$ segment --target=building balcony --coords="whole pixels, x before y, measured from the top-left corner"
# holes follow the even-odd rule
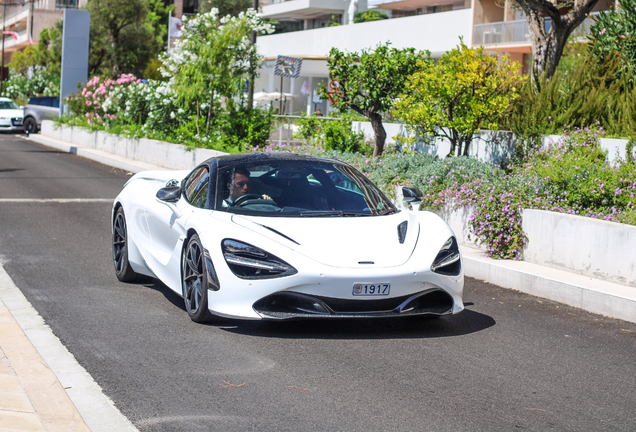
[[[508,21],[474,25],[472,42],[473,46],[483,46],[487,48],[529,47],[531,44],[531,40],[527,20],[523,19],[521,20]],[[599,12],[593,12],[580,26],[576,28],[571,37],[576,39],[580,39],[584,38],[590,34],[590,29],[594,22],[594,18]],[[550,29],[552,24],[551,19],[545,19],[546,32]]]
[[[332,47],[351,52],[374,48],[378,45],[390,41],[395,48],[413,47],[419,50],[430,50],[435,58],[457,46],[461,36],[466,43],[470,43],[472,9],[458,10],[400,18],[308,30],[290,33],[284,33],[258,37],[257,43],[260,54],[266,57],[281,55],[326,56]]]
[[[390,18],[397,18],[418,15],[451,11],[454,10],[471,8],[471,0],[380,0],[368,0],[368,6],[374,8],[378,8],[387,12]]]
[[[334,14],[343,14],[348,3],[342,0],[269,0],[267,5],[263,6],[259,15],[263,18],[281,20],[295,20],[300,21],[317,18],[325,15]]]

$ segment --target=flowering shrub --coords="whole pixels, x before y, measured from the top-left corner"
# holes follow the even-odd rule
[[[58,96],[60,87],[60,78],[59,74],[50,73],[45,68],[40,68],[30,75],[28,74],[12,74],[9,79],[5,84],[4,91],[4,96],[9,97],[21,105],[26,104],[31,97],[36,96]]]
[[[79,94],[73,94],[67,99],[67,103],[70,110],[76,116],[85,117],[89,125],[95,122],[113,121],[117,114],[109,113],[104,105],[108,101],[110,93],[117,94],[116,87],[120,93],[121,91],[120,87],[129,85],[140,81],[131,74],[121,76],[118,80],[107,79],[103,79],[99,77],[95,77],[89,81]]]

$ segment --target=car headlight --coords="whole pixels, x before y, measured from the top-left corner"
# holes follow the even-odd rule
[[[0,120],[6,120],[10,119],[10,117],[0,117]]]
[[[457,241],[455,237],[452,237],[447,240],[438,253],[431,266],[431,270],[436,273],[449,276],[456,276],[460,274],[461,270],[461,265],[460,254]]]
[[[244,279],[261,279],[281,277],[296,274],[297,270],[286,262],[271,254],[261,249],[239,241],[231,239],[226,239],[222,241],[222,247],[223,255],[231,271],[238,277]]]

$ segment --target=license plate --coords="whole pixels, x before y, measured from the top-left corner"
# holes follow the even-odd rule
[[[390,283],[366,284],[361,284],[354,284],[353,289],[353,296],[376,296],[389,295],[390,291]]]
[[[22,125],[22,119],[15,119],[13,120],[13,124],[14,126],[18,126]]]

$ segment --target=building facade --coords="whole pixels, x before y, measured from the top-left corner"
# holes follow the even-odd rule
[[[41,31],[45,28],[51,27],[59,20],[63,18],[63,12],[65,8],[76,8],[84,6],[88,0],[32,0],[21,4],[7,5],[2,18],[2,24],[8,33],[4,35],[4,65],[8,64],[16,51],[24,50],[30,43],[37,44]]]
[[[520,73],[527,73],[531,58],[531,44],[526,17],[521,11],[514,8],[512,0],[268,0],[261,5],[260,16],[278,21],[276,33],[258,38],[259,51],[265,58],[264,66],[255,86],[255,92],[281,92],[281,79],[272,72],[277,54],[303,58],[303,65],[298,79],[282,79],[282,91],[289,94],[286,112],[296,114],[303,112],[310,113],[320,108],[323,113],[331,112],[331,105],[328,100],[319,105],[313,103],[313,93],[319,83],[328,84],[327,56],[332,47],[351,52],[369,49],[390,41],[394,48],[414,47],[419,50],[428,50],[435,59],[457,46],[461,38],[468,46],[484,46],[489,52],[507,55],[522,66]],[[376,21],[354,23],[355,13],[375,9],[384,13],[389,18]],[[593,21],[589,17],[575,32],[574,37],[585,38]],[[614,0],[600,0],[594,9],[595,13],[607,9],[614,4]]]

